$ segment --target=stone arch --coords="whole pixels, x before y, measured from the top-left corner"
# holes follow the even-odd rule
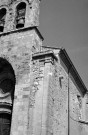
[[[16,7],[16,27],[17,29],[22,28],[23,28],[25,24],[25,20],[26,10],[26,2],[22,1],[23,2],[19,2]]]
[[[4,7],[0,9],[0,32],[3,32],[4,30],[4,29],[6,18],[7,9]]]
[[[11,94],[12,103],[14,99],[14,94],[15,86],[16,82],[15,73],[11,65],[6,59],[2,58],[0,58],[0,98],[4,98],[10,94]]]
[[[1,58],[0,56],[0,135],[5,135],[3,134],[10,135],[10,129],[11,123],[12,111],[14,98],[15,84],[16,84],[15,73],[13,69],[11,64],[4,58]],[[2,131],[3,129],[3,133]],[[8,100],[9,99],[11,100]]]

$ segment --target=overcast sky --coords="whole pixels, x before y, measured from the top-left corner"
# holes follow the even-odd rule
[[[44,38],[43,46],[44,45],[49,46],[60,47],[64,47],[66,50],[73,63],[82,79],[88,90],[88,0],[41,0],[40,9],[40,24],[39,29]]]

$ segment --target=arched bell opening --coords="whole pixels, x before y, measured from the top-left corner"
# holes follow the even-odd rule
[[[11,114],[5,112],[1,112],[0,115],[0,135],[10,135],[10,131],[11,123]]]
[[[24,27],[25,22],[25,18],[26,8],[26,3],[22,2],[18,4],[16,10],[16,28],[18,29]]]
[[[6,14],[6,10],[7,9],[4,8],[0,9],[0,32],[3,32],[5,23]]]

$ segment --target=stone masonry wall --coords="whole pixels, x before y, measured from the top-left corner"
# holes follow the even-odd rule
[[[14,97],[13,113],[12,117],[11,134],[12,135],[19,135],[21,134],[26,135],[27,130],[28,120],[29,115],[28,114],[29,104],[30,86],[30,70],[32,57],[32,53],[39,51],[40,51],[40,46],[42,43],[41,39],[39,37],[36,33],[35,30],[28,31],[12,33],[10,35],[10,33],[6,35],[2,35],[0,38],[0,57],[5,58],[12,66],[16,76],[16,83]]]
[[[31,135],[39,135],[39,134],[43,135],[47,135],[47,117],[48,117],[47,113],[48,101],[48,97],[49,93],[48,89],[50,74],[50,68],[51,62],[46,60],[48,59],[46,58],[47,59],[40,57],[40,59],[34,60],[33,59],[33,64],[31,70],[32,68],[31,72],[31,76],[32,76],[30,84],[31,84],[30,93],[29,104],[30,102],[29,109],[29,127],[28,134]]]
[[[69,124],[69,134],[72,135],[83,135],[83,132],[85,133],[84,135],[87,135],[86,132],[84,132],[84,128],[82,123],[79,123],[79,120],[82,119],[82,100],[83,98],[79,92],[78,89],[73,81],[72,77],[69,74],[69,83],[68,82],[68,75],[65,69],[65,67],[63,67],[58,58],[58,63],[55,63],[54,66],[51,67],[51,72],[52,74],[49,81],[49,87],[48,104],[48,109],[47,113],[48,117],[47,130],[47,135],[66,135],[68,134],[68,87],[69,87],[69,119],[70,117]]]
[[[10,62],[12,66],[15,71],[16,78],[16,82],[18,83],[19,77],[22,75],[23,71],[26,72],[25,68],[28,68],[23,66],[27,66],[27,64],[26,62],[28,61],[28,65],[30,62],[29,61],[30,61],[32,53],[36,52],[40,50],[40,46],[42,43],[42,42],[33,29],[32,31],[20,32],[13,33],[8,35],[2,36],[0,38],[0,57],[2,57],[6,59]],[[29,64],[28,66],[29,68]]]
[[[74,135],[80,135],[82,131],[82,124],[78,122],[78,121],[82,119],[82,97],[78,90],[71,79],[69,80],[69,84],[70,98],[69,96],[70,100],[70,104],[69,102],[70,106],[70,115],[69,113],[70,117],[70,134],[72,135],[76,134]]]
[[[67,106],[67,81],[66,74],[63,70],[61,66],[56,63],[54,67],[53,66],[53,70],[52,74],[53,73],[50,79],[49,84],[49,90],[48,105],[48,130],[47,128],[48,132],[48,135],[66,135],[67,131],[67,111],[68,113]],[[61,76],[61,81],[60,79]],[[65,81],[62,80],[64,79]]]
[[[42,66],[39,61],[40,60],[35,60],[34,59],[33,64],[31,68],[31,75],[30,86],[30,90],[29,105],[29,119],[28,130],[28,134],[31,135],[39,135],[41,131],[41,127],[42,129],[41,125],[42,109],[42,104],[43,88],[44,72],[44,63]]]
[[[60,58],[58,56],[58,62],[54,60],[54,62],[50,62],[52,61],[48,59],[48,62],[47,59],[49,57],[45,57],[45,60],[41,58],[41,60],[34,61],[32,69],[34,73],[32,75],[34,79],[32,81],[32,85],[33,83],[30,95],[30,100],[29,119],[29,134],[32,135],[40,135],[38,134],[45,135],[68,135],[68,88],[69,90],[69,134],[72,135],[87,135],[87,126],[86,126],[82,123],[80,123],[80,120],[83,120],[83,103],[84,98],[79,91],[79,90],[76,83],[71,75],[68,76],[66,67],[60,62]]]

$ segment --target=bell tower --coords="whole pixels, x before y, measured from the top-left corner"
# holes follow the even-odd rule
[[[29,135],[29,112],[29,100],[31,88],[31,83],[32,77],[30,78],[31,74],[32,56],[35,52],[39,52],[41,47],[43,38],[38,29],[39,21],[39,8],[40,0],[0,0],[0,135]]]
[[[39,8],[40,0],[2,0],[4,1],[0,0],[0,30],[1,34],[3,32],[7,32],[20,29],[23,28],[25,28],[35,26],[37,27],[39,24]]]

